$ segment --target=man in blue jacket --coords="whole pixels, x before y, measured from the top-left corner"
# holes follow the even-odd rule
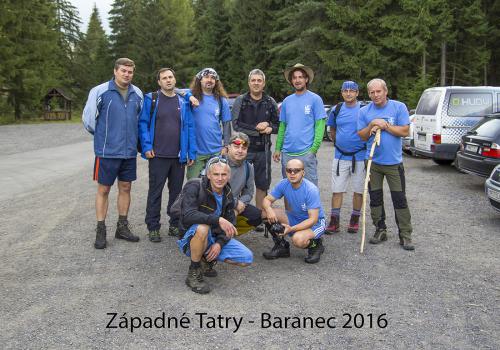
[[[131,84],[134,73],[135,65],[133,61],[127,58],[119,58],[115,63],[113,79],[91,89],[82,116],[84,126],[94,137],[94,143],[95,161],[93,178],[98,183],[95,203],[97,220],[96,239],[94,245],[96,249],[102,249],[106,247],[106,231],[105,220],[108,208],[108,198],[111,187],[118,178],[118,198],[117,202],[119,216],[115,238],[122,239],[133,242],[139,241],[139,237],[132,234],[129,228],[127,219],[130,202],[131,183],[136,179],[136,165],[138,130],[137,122],[143,103],[143,95],[140,89]]]
[[[156,92],[146,94],[139,122],[139,132],[142,149],[142,156],[148,160],[149,166],[149,186],[145,221],[148,228],[150,242],[160,242],[161,238],[159,232],[160,226],[162,191],[168,178],[169,197],[167,209],[167,213],[170,217],[170,209],[173,203],[181,191],[184,179],[185,165],[191,166],[196,158],[196,144],[194,123],[189,102],[175,92],[176,79],[174,70],[170,68],[162,68],[158,71],[157,80],[160,90]],[[170,218],[168,234],[176,237],[178,233],[178,218]]]

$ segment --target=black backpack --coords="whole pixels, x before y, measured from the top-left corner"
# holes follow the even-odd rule
[[[187,181],[184,185],[181,191],[173,203],[171,207],[169,216],[172,218],[177,218],[181,219],[182,216],[183,206],[182,202],[186,192],[186,188],[188,184],[193,183],[197,183],[199,188],[198,191],[198,199],[200,203],[204,201],[205,192],[203,188],[202,182],[202,178],[195,178]]]
[[[344,102],[341,102],[336,105],[334,110],[333,111],[333,122],[335,126],[336,124],[337,118],[339,114],[341,109]]]

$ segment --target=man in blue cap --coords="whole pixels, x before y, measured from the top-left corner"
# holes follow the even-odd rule
[[[353,194],[353,208],[347,232],[352,233],[357,233],[359,226],[359,219],[362,203],[362,198],[365,175],[365,168],[364,164],[366,144],[357,133],[357,122],[360,109],[360,103],[356,100],[359,93],[359,88],[356,82],[352,81],[345,81],[342,85],[341,92],[344,102],[341,102],[335,106],[329,116],[327,125],[330,125],[330,133],[335,146],[334,157],[332,167],[332,185],[331,216],[330,223],[325,232],[329,234],[339,232],[340,222],[340,214],[343,198],[343,194],[346,192],[349,179],[351,179]]]

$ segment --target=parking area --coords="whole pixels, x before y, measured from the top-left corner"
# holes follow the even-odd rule
[[[203,348],[244,349],[406,348],[415,349],[500,349],[500,254],[500,215],[491,208],[484,193],[484,178],[461,173],[452,167],[437,165],[430,160],[404,156],[407,192],[414,230],[415,252],[407,252],[399,247],[389,191],[384,191],[390,238],[379,246],[367,245],[363,255],[359,254],[360,236],[346,233],[351,205],[350,197],[345,197],[341,215],[342,233],[325,237],[326,251],[318,265],[306,265],[303,260],[304,252],[294,248],[290,258],[267,262],[261,253],[273,244],[260,233],[247,233],[240,240],[254,252],[255,263],[246,269],[217,264],[219,276],[211,280],[212,292],[207,295],[195,295],[184,284],[189,261],[179,253],[173,238],[166,236],[166,224],[161,231],[164,240],[156,245],[147,241],[144,220],[147,190],[147,163],[139,158],[139,180],[133,185],[130,222],[142,240],[136,244],[113,240],[116,216],[116,190],[112,190],[108,220],[108,248],[101,252],[93,248],[95,222],[94,205],[95,185],[92,181],[92,143],[80,125],[65,124],[54,129],[43,125],[0,127],[0,140],[9,140],[8,152],[0,152],[0,188],[6,187],[1,175],[12,171],[8,164],[15,164],[20,174],[56,167],[61,171],[42,172],[22,191],[0,198],[0,301],[2,330],[0,337],[1,348],[170,349],[199,349]],[[330,210],[330,179],[333,144],[324,141],[318,155],[320,187],[325,213]],[[50,155],[44,162],[12,163],[12,159],[28,159],[35,151]],[[82,162],[65,167],[76,153]],[[280,178],[276,163],[273,167],[274,184]],[[368,222],[367,233],[372,234],[372,226]]]

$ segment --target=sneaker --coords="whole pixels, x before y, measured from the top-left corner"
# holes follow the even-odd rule
[[[412,245],[412,240],[408,238],[401,238],[400,236],[400,244],[404,250],[412,251],[416,249],[415,248],[413,244]]]
[[[371,239],[370,237],[369,243],[374,244],[378,244],[382,242],[387,240],[387,233],[386,229],[377,229],[373,237]]]
[[[360,216],[358,215],[351,215],[351,216],[347,232],[352,233],[357,233],[359,229],[359,220]]]
[[[202,294],[206,294],[210,292],[210,288],[208,284],[204,281],[202,269],[200,268],[195,269],[189,268],[188,275],[185,281],[186,285],[191,288],[192,291],[196,293]]]
[[[325,233],[327,234],[331,234],[338,233],[339,231],[339,217],[331,215],[330,223],[327,228],[326,226]]]
[[[150,241],[153,242],[161,242],[161,238],[159,230],[151,230],[153,231],[149,231],[148,236]]]
[[[322,241],[320,237],[319,239],[312,240],[317,242],[314,243],[316,243],[314,247],[312,247],[308,248],[308,254],[304,259],[306,263],[314,264],[320,261],[320,257],[322,253],[323,253],[325,249],[322,243]]]
[[[259,224],[261,225],[256,226],[255,231],[258,232],[264,232],[265,229],[264,224]]]
[[[208,262],[204,256],[203,256],[201,260],[201,268],[204,276],[209,277],[216,277],[218,273],[217,272],[214,268],[217,262],[216,260],[209,262]]]
[[[169,237],[170,236],[178,237],[179,233],[179,231],[178,227],[174,226],[169,226],[168,233]]]
[[[275,244],[271,250],[263,253],[263,257],[268,260],[272,260],[273,259],[290,257],[290,246],[288,242],[284,240],[280,240],[279,242],[275,242]]]
[[[123,239],[132,242],[137,242],[139,241],[139,237],[132,234],[129,227],[128,222],[129,221],[126,221],[122,222],[118,222],[117,224],[117,228],[115,234],[115,238],[119,239]]]
[[[95,249],[102,249],[106,248],[106,243],[107,245],[106,238],[106,228],[105,226],[102,228],[97,227],[96,230],[96,237],[94,245]]]

